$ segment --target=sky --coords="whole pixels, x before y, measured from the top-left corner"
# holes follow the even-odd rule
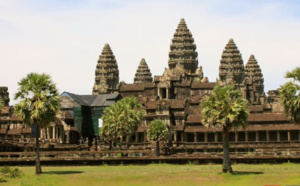
[[[145,59],[153,75],[161,75],[168,66],[168,54],[170,50],[171,40],[181,18],[184,18],[194,38],[197,48],[199,65],[203,67],[204,76],[208,77],[209,81],[215,82],[218,77],[220,59],[225,46],[231,37],[233,38],[242,55],[245,65],[251,54],[255,55],[264,75],[265,91],[276,89],[286,81],[284,77],[285,73],[300,65],[300,1],[284,0],[280,1],[272,0],[212,0],[208,1],[196,0],[96,0],[0,0],[0,86],[7,86],[10,94],[11,104],[15,104],[14,96],[18,89],[18,82],[28,74],[32,72],[49,74],[61,93],[66,91],[78,94],[91,94],[94,82],[97,62],[105,43],[109,43],[118,63],[120,80],[131,84],[141,58]]]

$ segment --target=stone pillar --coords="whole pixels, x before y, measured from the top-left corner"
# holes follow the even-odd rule
[[[50,139],[50,127],[47,127],[46,131],[47,129],[47,139]]]
[[[166,88],[166,99],[169,99],[169,88]]]
[[[204,134],[204,142],[207,143],[208,141],[208,133],[206,131]]]
[[[138,133],[136,131],[135,142],[136,143],[138,143]]]
[[[277,131],[277,142],[281,141],[280,140],[280,131]]]
[[[147,142],[147,133],[148,132],[144,131],[144,142]]]
[[[256,142],[260,141],[259,140],[259,132],[257,131],[255,132],[256,136]]]
[[[187,142],[187,133],[183,133],[183,139],[184,137],[183,142]]]
[[[177,143],[177,131],[175,131],[174,134],[174,142]]]
[[[194,142],[197,142],[197,134],[198,133],[194,132]]]
[[[52,130],[53,134],[52,132],[53,136],[52,134],[53,139],[55,139],[55,127],[52,127]]]
[[[248,139],[248,131],[246,131],[245,134],[245,142],[246,142],[250,141]]]
[[[214,135],[215,141],[217,144],[218,140],[218,133],[215,132]]]
[[[269,131],[266,131],[266,141],[269,142],[270,140],[269,135]]]
[[[184,137],[185,139],[184,135],[185,137],[184,132],[181,132],[182,136],[181,134],[182,138],[181,136],[181,142],[184,142]]]
[[[291,139],[290,130],[287,131],[288,136],[288,140],[290,143]]]
[[[238,142],[238,132],[235,132],[235,142]]]

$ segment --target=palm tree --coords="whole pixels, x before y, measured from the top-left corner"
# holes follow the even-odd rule
[[[281,86],[280,91],[280,95],[282,103],[283,103],[285,112],[290,120],[297,123],[300,123],[300,83],[300,67],[298,67],[291,71],[292,72],[287,72],[285,76],[285,78],[291,78],[293,79],[289,82],[288,82]]]
[[[147,138],[150,140],[156,141],[156,156],[160,156],[160,151],[159,142],[160,140],[164,140],[168,139],[169,135],[170,134],[168,129],[164,123],[160,120],[157,119],[157,120],[152,121],[149,126],[149,129],[147,131]]]
[[[202,122],[205,126],[222,127],[223,135],[223,173],[232,173],[232,170],[229,153],[229,131],[233,128],[237,128],[240,126],[245,127],[247,124],[248,111],[247,108],[247,100],[243,99],[240,91],[234,89],[234,87],[230,85],[227,85],[223,87],[218,86],[214,87],[213,91],[211,96],[207,97],[201,102]]]
[[[125,97],[119,101],[109,107],[105,108],[102,116],[103,124],[101,132],[101,136],[105,139],[110,142],[110,147],[112,147],[112,142],[117,142],[118,138],[122,142],[124,136],[128,136],[138,128],[138,123],[142,120],[144,115],[144,111],[142,110],[142,106],[135,97]]]
[[[55,84],[51,81],[51,77],[45,74],[29,73],[25,78],[21,79],[18,83],[19,87],[18,91],[15,95],[15,100],[19,99],[19,103],[15,105],[15,112],[27,125],[31,126],[35,126],[36,130],[36,175],[41,174],[42,172],[40,164],[39,151],[39,138],[38,133],[40,129],[46,127],[51,122],[56,120],[56,114],[59,109],[60,103],[60,97]]]

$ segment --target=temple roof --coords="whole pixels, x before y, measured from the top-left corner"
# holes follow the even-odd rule
[[[139,83],[152,82],[153,80],[152,75],[148,66],[144,58],[142,58],[139,65],[135,75],[134,82],[135,84]]]
[[[196,49],[196,45],[194,44],[194,40],[191,33],[186,24],[184,19],[181,19],[179,23],[171,43],[170,48],[169,56],[169,60],[168,64],[170,69],[175,69],[177,65],[178,64],[182,65],[184,69],[187,73],[194,74],[198,66],[198,62]]]
[[[224,49],[223,52],[220,62],[219,71],[219,77],[221,81],[226,83],[227,85],[230,81],[234,81],[235,84],[241,84],[243,80],[244,76],[244,67],[242,57],[239,50],[238,49],[232,38],[231,38],[225,47],[225,51]]]

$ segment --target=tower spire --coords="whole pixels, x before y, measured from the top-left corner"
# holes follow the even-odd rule
[[[139,65],[135,75],[134,82],[135,83],[139,83],[152,82],[153,80],[152,75],[148,66],[144,58],[142,58]]]
[[[184,19],[181,19],[179,23],[173,38],[170,46],[169,59],[169,68],[172,70],[179,64],[183,66],[184,70],[189,74],[194,74],[197,68],[198,64],[197,54],[196,49],[196,45],[194,44],[194,40],[191,33],[186,24]]]
[[[93,94],[96,95],[102,93],[112,93],[116,87],[119,81],[119,74],[118,65],[114,55],[108,43],[107,42],[104,46],[104,47],[100,56],[99,57],[95,72],[95,82],[93,90]]]

